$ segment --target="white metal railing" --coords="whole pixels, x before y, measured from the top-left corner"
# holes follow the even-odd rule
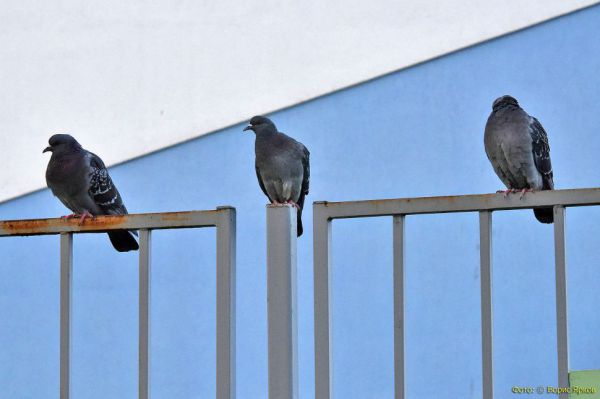
[[[72,271],[73,267],[73,234],[80,233],[105,232],[111,230],[139,230],[139,359],[138,394],[140,399],[148,399],[150,395],[149,365],[150,353],[149,331],[150,327],[150,288],[151,240],[152,230],[163,229],[217,227],[216,294],[216,399],[235,399],[235,313],[236,237],[236,210],[231,207],[220,207],[215,210],[205,211],[134,214],[123,216],[102,216],[87,220],[83,225],[78,225],[76,220],[54,219],[21,220],[15,221],[0,221],[0,237],[15,236],[60,234],[60,399],[69,399],[71,395],[70,368],[71,346]]]
[[[383,216],[391,216],[393,221],[394,361],[394,383],[396,399],[405,399],[404,324],[404,293],[405,217],[409,215],[457,212],[479,212],[480,238],[482,349],[482,382],[484,399],[493,399],[492,312],[492,241],[491,232],[493,211],[542,207],[554,207],[554,240],[555,254],[558,387],[569,387],[568,374],[569,369],[568,346],[565,238],[565,207],[600,205],[600,188],[585,189],[544,191],[526,194],[522,199],[518,194],[506,197],[501,194],[495,194],[340,202],[315,202],[313,206],[314,274],[315,380],[315,399],[328,399],[332,397],[330,290],[331,258],[331,222],[335,219]],[[559,395],[561,399],[567,399],[567,393]],[[532,216],[532,223],[537,223]]]
[[[505,197],[501,194],[495,194],[338,202],[315,202],[313,207],[315,354],[315,399],[328,399],[332,397],[330,292],[332,219],[390,216],[393,220],[394,374],[395,399],[405,399],[404,322],[405,217],[409,215],[460,212],[479,212],[480,242],[483,399],[493,399],[492,314],[492,211],[553,207],[556,278],[556,304],[558,383],[560,387],[568,387],[568,349],[565,237],[565,207],[600,205],[600,188],[546,191]],[[151,231],[155,229],[209,227],[217,227],[217,399],[235,399],[235,278],[236,228],[234,207],[223,207],[213,211],[204,211],[131,215],[119,217],[98,217],[79,226],[76,221],[53,219],[0,222],[0,236],[61,234],[60,398],[68,399],[70,391],[69,375],[71,310],[72,235],[76,233],[101,232],[117,229],[140,230],[139,327],[139,395],[141,399],[149,399],[149,347],[150,253]],[[297,399],[298,393],[296,254],[296,209],[290,205],[267,205],[268,380],[270,399]]]

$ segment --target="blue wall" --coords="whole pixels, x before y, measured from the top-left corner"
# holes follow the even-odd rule
[[[492,192],[502,187],[483,151],[483,129],[494,98],[507,92],[518,98],[526,110],[539,118],[549,134],[557,188],[599,186],[600,120],[600,6],[588,9],[271,115],[279,128],[305,143],[311,152],[312,174],[309,201],[404,197]],[[238,209],[237,363],[239,398],[266,398],[267,377],[266,338],[265,199],[257,185],[253,163],[253,135],[242,133],[241,125],[117,166],[110,171],[132,213],[214,208],[228,203]],[[410,217],[407,223],[407,389],[410,398],[477,398],[481,396],[479,282],[477,214]],[[334,384],[337,398],[390,398],[393,390],[391,243],[391,219],[334,221],[333,260]],[[215,239],[213,230],[157,231],[154,242],[152,317],[152,377],[154,398],[208,398],[214,396]],[[537,223],[529,210],[494,214],[494,299],[495,387],[499,397],[509,397],[512,385],[556,385],[554,282],[552,227]],[[137,254],[116,254],[105,235],[83,235],[75,238],[73,369],[74,398],[135,397],[137,386]],[[0,294],[0,398],[58,398],[58,237],[0,239]],[[600,311],[599,210],[581,208],[568,211],[569,309],[571,369],[600,368]],[[304,219],[306,235],[298,243],[300,396],[313,397],[312,212],[308,205]],[[52,217],[67,213],[47,189],[0,205],[0,219]]]

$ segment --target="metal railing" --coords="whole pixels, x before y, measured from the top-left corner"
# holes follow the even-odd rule
[[[71,344],[72,275],[73,263],[73,234],[82,233],[105,232],[111,230],[139,230],[139,371],[138,382],[140,399],[150,398],[149,371],[150,349],[149,335],[150,323],[150,289],[151,239],[153,230],[164,229],[217,227],[216,278],[216,399],[235,399],[235,303],[236,243],[236,210],[231,207],[220,207],[215,210],[201,211],[137,214],[122,216],[102,216],[87,220],[83,225],[78,225],[77,220],[47,219],[8,221],[0,221],[0,237],[60,234],[60,399],[69,399],[71,395],[70,368]]]
[[[556,279],[556,304],[558,387],[569,387],[568,374],[569,369],[568,346],[565,238],[565,207],[600,205],[600,188],[546,191],[527,193],[521,200],[519,194],[506,197],[501,194],[476,195],[339,202],[315,202],[313,206],[314,274],[315,382],[315,399],[328,399],[332,397],[330,290],[332,223],[333,219],[385,216],[393,216],[393,287],[394,309],[394,383],[396,399],[405,399],[404,310],[405,216],[410,215],[458,212],[479,212],[480,241],[482,347],[482,382],[484,399],[493,399],[492,322],[492,211],[524,209],[538,207],[554,207],[554,236]],[[561,399],[567,399],[567,393],[559,395]]]

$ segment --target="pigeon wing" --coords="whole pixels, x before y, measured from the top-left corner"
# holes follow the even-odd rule
[[[89,193],[96,205],[107,215],[122,215],[127,214],[127,210],[122,201],[122,199],[107,170],[102,160],[97,155],[90,153],[91,157],[90,164],[91,171],[90,172],[91,177],[90,180]]]
[[[260,171],[257,165],[255,165],[255,170],[259,185],[264,194],[272,201],[267,192],[261,177],[260,172]]]
[[[310,153],[304,145],[300,144],[302,147],[302,153],[303,177],[298,205],[303,208],[305,196],[309,194],[310,172],[310,165],[309,161]]]
[[[536,168],[543,178],[544,189],[554,189],[553,177],[553,173],[550,156],[550,149],[547,134],[541,124],[537,119],[532,117],[530,125],[530,133],[532,140],[532,149]]]

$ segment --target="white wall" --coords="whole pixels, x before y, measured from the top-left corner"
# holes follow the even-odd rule
[[[113,0],[94,4],[70,0],[49,2],[39,1],[4,2],[0,10],[0,112],[3,167],[0,171],[0,202],[44,186],[44,173],[48,155],[41,153],[50,134],[70,132],[87,148],[97,153],[109,164],[126,160],[249,118],[253,115],[281,108],[574,10],[598,2],[587,0],[514,0],[394,1],[390,0],[306,2],[285,1],[233,2],[156,1],[148,5],[139,2],[135,5]]]

